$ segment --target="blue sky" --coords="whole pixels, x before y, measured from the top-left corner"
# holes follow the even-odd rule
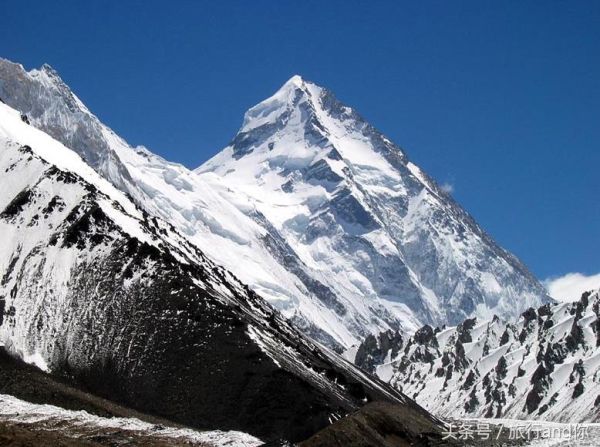
[[[407,155],[441,183],[451,184],[456,198],[502,246],[517,254],[540,279],[576,271],[589,275],[600,271],[600,2],[594,1],[444,1],[434,2],[282,1],[162,2],[148,1],[34,2],[24,0],[1,3],[0,56],[23,63],[27,69],[49,62],[93,112],[133,144],[143,144],[167,158],[194,168],[226,145],[238,129],[245,109],[270,95],[295,72],[328,88],[406,150]]]

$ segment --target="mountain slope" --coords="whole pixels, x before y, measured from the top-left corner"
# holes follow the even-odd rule
[[[600,293],[584,293],[578,302],[543,306],[537,309],[530,308],[515,322],[506,322],[496,317],[484,321],[473,319],[466,320],[456,327],[436,329],[426,325],[409,338],[390,333],[372,336],[361,345],[357,353],[356,363],[367,370],[372,371],[434,413],[446,417],[495,417],[529,419],[542,419],[561,422],[600,422]]]
[[[180,165],[166,161],[142,147],[132,148],[90,113],[49,66],[27,72],[19,65],[0,59],[0,98],[26,115],[29,121],[81,155],[93,168],[153,216],[162,217],[211,258],[235,274],[314,339],[340,351],[357,344],[369,334],[391,329],[415,330],[423,324],[457,323],[472,315],[488,317],[493,313],[509,317],[548,299],[543,288],[518,260],[495,244],[457,204],[402,154],[401,150],[325,90],[295,76],[272,97],[249,110],[239,133],[227,149],[193,173]]]
[[[217,266],[169,225],[134,206],[128,197],[96,173],[73,152],[21,119],[20,113],[0,103],[0,247],[0,345],[13,354],[89,390],[130,407],[186,425],[204,429],[240,430],[265,439],[303,439],[337,418],[373,399],[395,402],[428,418],[427,413],[390,387],[371,378],[333,354],[308,341],[265,302],[223,268]]]

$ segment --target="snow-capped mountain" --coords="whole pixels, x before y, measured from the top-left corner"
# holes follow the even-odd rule
[[[291,251],[295,265],[303,265],[330,293],[314,296],[336,311],[336,316],[352,334],[360,334],[379,326],[414,328],[420,323],[457,323],[468,316],[488,317],[494,314],[509,317],[547,300],[546,291],[516,258],[498,246],[451,197],[407,158],[403,151],[325,89],[295,75],[273,96],[246,112],[242,128],[229,146],[198,169],[199,173],[216,172],[234,189],[246,192],[278,237],[282,237]]]
[[[424,326],[408,339],[397,333],[389,332],[369,337],[358,349],[355,362],[404,392],[433,413],[443,417],[495,417],[525,419],[540,419],[562,422],[600,422],[600,291],[584,293],[579,301],[527,309],[515,322],[507,322],[495,317],[490,320],[469,319],[455,327],[434,329],[430,326]]]
[[[291,78],[275,95],[247,111],[242,128],[229,147],[194,172],[165,160],[142,147],[133,148],[103,124],[80,102],[50,66],[28,72],[20,65],[0,59],[0,97],[35,125],[81,155],[99,173],[151,215],[163,218],[212,259],[229,270],[276,307],[299,328],[314,339],[340,351],[358,343],[369,334],[391,329],[415,330],[423,324],[455,324],[470,316],[489,317],[494,313],[508,318],[548,300],[545,290],[516,258],[497,246],[455,202],[405,156],[403,152],[350,109],[337,101],[330,92],[298,77]]]
[[[87,165],[77,154],[27,122],[20,112],[0,103],[0,345],[14,355],[100,395],[139,410],[194,427],[244,431],[267,440],[277,438],[300,440],[372,399],[398,403],[420,417],[428,418],[426,412],[389,386],[371,377],[305,338],[276,311],[230,273],[215,264],[169,224],[137,207],[125,194]]]

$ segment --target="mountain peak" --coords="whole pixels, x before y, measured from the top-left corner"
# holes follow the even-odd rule
[[[323,326],[340,345],[349,346],[357,333],[361,336],[377,327],[417,329],[421,322],[433,325],[455,324],[468,317],[513,316],[526,308],[541,304],[547,300],[544,289],[518,260],[499,247],[450,196],[444,195],[434,181],[409,160],[399,147],[328,90],[295,75],[270,97],[248,110],[242,128],[226,148],[195,171],[216,174],[248,196],[261,219],[270,225],[269,233],[281,235],[269,248],[275,251],[275,244],[286,268],[303,278],[307,299],[283,298],[279,288],[270,285],[260,289],[287,310],[313,299],[337,313]],[[314,315],[300,308],[293,318],[307,326]],[[372,320],[362,320],[370,312],[365,307],[377,310]]]
[[[286,82],[282,88],[289,85],[291,86],[300,87],[304,84],[304,80],[301,75],[295,74],[287,81]]]
[[[50,74],[57,75],[58,75],[57,71],[49,64],[48,63],[44,63],[40,68],[40,70]]]
[[[287,81],[271,96],[252,107],[248,110],[244,116],[244,121],[240,132],[245,133],[258,128],[268,125],[272,125],[282,121],[286,121],[285,117],[291,113],[292,109],[298,106],[302,102],[311,98],[315,92],[310,90],[318,89],[322,89],[304,79],[299,75],[294,75]]]

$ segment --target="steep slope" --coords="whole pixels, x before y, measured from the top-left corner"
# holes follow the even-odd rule
[[[235,189],[251,195],[257,209],[283,238],[303,265],[309,266],[333,295],[331,304],[347,327],[372,327],[383,324],[415,329],[418,323],[457,323],[469,316],[489,317],[494,313],[508,318],[529,307],[541,304],[547,299],[545,290],[516,258],[496,245],[465,211],[405,156],[402,150],[366,122],[352,109],[340,102],[328,91],[295,75],[273,96],[252,108],[246,113],[241,130],[226,149],[198,169],[199,173],[215,172]]]
[[[393,401],[428,418],[427,413],[397,392],[308,341],[265,302],[225,270],[215,264],[166,223],[137,208],[128,197],[86,165],[77,154],[21,119],[19,112],[0,103],[0,328],[0,345],[18,357],[126,406],[200,429],[240,430],[265,439],[301,440],[341,416],[371,400]]]
[[[530,308],[515,322],[505,322],[496,317],[486,321],[468,319],[456,327],[437,329],[425,326],[408,339],[391,333],[372,336],[361,345],[357,353],[356,362],[359,366],[377,373],[380,377],[408,395],[435,414],[454,417],[495,417],[529,419],[541,419],[563,422],[600,422],[600,292],[584,294],[578,302],[543,306],[537,309]]]
[[[49,66],[27,72],[19,65],[0,59],[0,98],[26,115],[29,121],[81,155],[94,169],[128,195],[151,215],[163,218],[216,262],[226,267],[277,308],[299,328],[313,338],[339,351],[357,344],[369,334],[391,329],[415,330],[423,324],[457,323],[468,316],[490,317],[492,312],[509,317],[548,299],[544,290],[519,261],[496,245],[451,198],[413,164],[409,162],[401,150],[325,90],[295,76],[273,96],[247,112],[242,129],[229,147],[198,170],[198,176],[178,164],[166,161],[142,147],[132,148],[90,113]]]
[[[298,447],[416,447],[430,445],[443,445],[450,447],[459,443],[445,442],[439,444],[435,443],[440,440],[436,434],[436,427],[430,422],[412,414],[406,414],[396,406],[378,402],[366,405],[358,411],[334,423],[304,442],[300,443]]]

